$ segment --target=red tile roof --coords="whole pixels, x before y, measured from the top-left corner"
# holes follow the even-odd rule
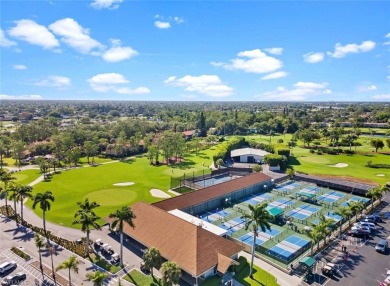
[[[133,221],[135,226],[134,230],[126,223],[123,232],[149,248],[152,247],[157,248],[165,259],[173,261],[179,265],[183,270],[193,275],[198,276],[211,268],[217,266],[220,256],[231,257],[241,251],[244,248],[225,238],[216,235],[200,227],[179,218],[165,211],[154,206],[140,202],[133,205],[131,208],[136,217]],[[222,268],[227,267],[224,262]],[[111,221],[108,217],[106,220]]]

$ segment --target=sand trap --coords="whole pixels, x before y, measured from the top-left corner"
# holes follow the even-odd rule
[[[162,191],[158,189],[151,189],[150,192],[153,197],[162,198],[170,198],[171,196]]]
[[[112,185],[114,186],[130,186],[136,184],[133,182],[123,182],[121,183],[116,183]]]
[[[384,177],[386,175],[384,174],[377,174],[376,176],[380,177]]]
[[[344,163],[338,163],[334,165],[329,165],[330,167],[343,168],[348,167],[348,164]]]

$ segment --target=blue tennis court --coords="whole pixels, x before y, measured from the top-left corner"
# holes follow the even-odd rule
[[[310,241],[304,239],[297,236],[291,235],[285,239],[285,241],[299,246],[302,248],[303,248],[309,245],[310,243]]]
[[[226,210],[218,210],[218,209],[213,212],[208,212],[201,215],[199,217],[203,220],[211,222],[218,221],[216,220],[222,219],[230,214],[230,212]]]
[[[297,182],[289,181],[285,183],[283,183],[275,187],[275,189],[283,188],[291,190],[293,189],[302,187],[302,184],[301,184]]]
[[[290,217],[296,218],[300,220],[304,220],[305,219],[314,213],[318,212],[319,208],[316,207],[308,204],[304,204],[299,207],[296,208],[287,213],[286,215]]]
[[[248,233],[238,238],[238,240],[248,245],[252,246],[253,244],[253,234]],[[264,243],[266,240],[261,239],[258,237],[256,237],[256,243],[255,241],[256,246],[258,246]]]
[[[331,191],[333,192],[329,192],[323,195],[318,198],[318,201],[324,201],[330,203],[336,202],[338,200],[344,197],[346,195],[337,192]]]
[[[361,197],[353,196],[355,197],[353,197],[347,201],[343,203],[342,202],[342,206],[347,207],[353,202],[357,202],[362,201],[363,203],[367,203],[369,200],[369,199]]]
[[[274,207],[278,207],[283,209],[287,207],[287,206],[291,206],[294,202],[294,200],[285,198],[280,198],[274,201],[269,203],[268,205]]]
[[[329,213],[325,215],[324,214],[325,218],[330,219],[334,221],[336,223],[342,220],[342,217],[341,216],[334,213],[330,213],[329,211]],[[312,223],[315,225],[318,225],[319,221],[319,219],[315,219]]]
[[[268,254],[275,257],[288,263],[289,262],[295,257],[295,253],[306,247],[310,245],[310,241],[304,239],[297,236],[292,235],[287,238],[276,245],[269,249]]]

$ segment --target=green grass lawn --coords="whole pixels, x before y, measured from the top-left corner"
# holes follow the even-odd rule
[[[26,185],[32,182],[42,175],[40,171],[40,170],[35,169],[31,169],[29,170],[25,170],[16,172],[11,175],[16,178],[16,182],[17,182],[23,185]]]
[[[120,270],[121,268],[121,267],[117,265],[113,265],[109,263],[109,262],[102,258],[98,257],[94,255],[91,255],[91,262],[92,262],[102,268],[114,274]]]
[[[44,192],[51,189],[55,197],[55,201],[47,215],[48,220],[60,224],[73,227],[78,226],[72,226],[73,216],[77,208],[76,203],[87,198],[91,201],[95,201],[102,205],[95,211],[98,215],[104,217],[113,212],[121,206],[130,205],[136,202],[141,201],[152,203],[162,199],[151,196],[150,190],[154,188],[166,191],[170,188],[170,184],[171,176],[178,176],[188,172],[197,171],[203,168],[202,163],[199,166],[199,161],[206,160],[195,156],[190,156],[190,158],[183,163],[183,168],[179,165],[173,167],[164,165],[156,166],[151,165],[146,157],[138,157],[129,161],[100,165],[96,167],[78,168],[67,170],[53,176],[49,182],[42,182],[34,186],[33,193]],[[122,187],[112,185],[120,182],[134,182],[134,185]],[[34,211],[41,216],[42,212],[38,207]],[[28,200],[27,205],[31,208],[32,202]],[[203,156],[207,154],[202,152]]]
[[[269,273],[259,267],[255,265],[254,264],[253,275],[253,279],[249,278],[250,265],[246,259],[245,257],[240,257],[239,260],[240,265],[236,267],[235,272],[236,270],[236,273],[234,277],[238,282],[245,286],[250,285],[260,285],[275,286],[279,286],[275,277]]]
[[[122,278],[138,286],[159,286],[161,285],[159,281],[154,277],[153,277],[150,275],[146,275],[135,269],[132,270],[132,271]]]

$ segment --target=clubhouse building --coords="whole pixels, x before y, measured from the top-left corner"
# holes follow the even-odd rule
[[[158,202],[151,205],[141,202],[134,204],[131,208],[136,217],[133,221],[135,225],[134,229],[125,223],[124,233],[127,237],[128,242],[140,249],[153,247],[159,250],[164,260],[172,260],[182,268],[182,279],[191,285],[198,285],[207,278],[217,274],[223,276],[229,272],[234,272],[234,266],[239,253],[245,248],[229,239],[221,229],[211,224],[200,220],[197,216],[202,213],[225,206],[229,202],[235,201],[261,191],[272,186],[273,182],[272,178],[262,173],[254,173],[250,175],[194,191]],[[107,217],[107,222],[112,221]]]

